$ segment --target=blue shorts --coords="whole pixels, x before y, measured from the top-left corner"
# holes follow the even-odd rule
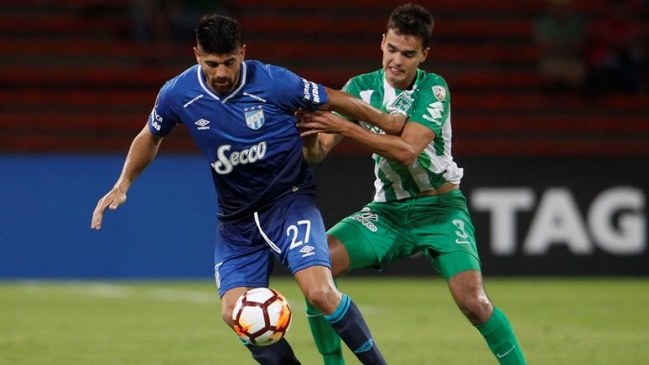
[[[313,197],[303,194],[292,194],[263,210],[256,212],[250,217],[235,223],[219,223],[215,242],[215,278],[220,297],[229,290],[236,287],[267,287],[275,258],[293,274],[305,268],[313,266],[322,266],[331,267],[324,223]]]

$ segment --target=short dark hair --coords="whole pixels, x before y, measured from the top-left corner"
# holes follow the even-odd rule
[[[216,54],[220,55],[228,53],[236,49],[242,45],[241,32],[241,28],[238,22],[234,19],[227,16],[215,14],[207,14],[202,17],[195,31],[197,43],[206,54]]]
[[[434,23],[432,15],[423,7],[419,5],[409,3],[400,6],[393,10],[387,24],[387,30],[393,29],[399,35],[413,36],[421,40],[423,48],[427,48],[431,37]]]

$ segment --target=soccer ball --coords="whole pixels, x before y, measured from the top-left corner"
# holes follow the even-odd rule
[[[234,329],[241,339],[257,346],[265,346],[273,344],[283,338],[290,326],[292,317],[290,305],[286,299],[277,291],[273,289],[260,287],[248,290],[239,297],[232,312],[232,316],[234,323]]]

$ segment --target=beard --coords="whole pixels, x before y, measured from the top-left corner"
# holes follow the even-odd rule
[[[233,90],[234,84],[233,80],[229,79],[213,79],[211,83],[212,88],[219,94],[224,94],[228,93]]]

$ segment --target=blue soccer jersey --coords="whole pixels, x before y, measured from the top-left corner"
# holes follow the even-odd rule
[[[219,219],[226,222],[239,220],[267,206],[290,192],[300,191],[311,194],[315,194],[315,182],[310,168],[302,159],[302,143],[293,113],[296,109],[315,110],[329,101],[323,86],[306,80],[284,68],[255,61],[244,61],[241,66],[239,83],[232,93],[220,97],[209,89],[199,65],[195,65],[169,81],[161,88],[148,122],[150,131],[157,136],[165,136],[178,124],[184,125],[202,153],[210,164],[219,204]]]

